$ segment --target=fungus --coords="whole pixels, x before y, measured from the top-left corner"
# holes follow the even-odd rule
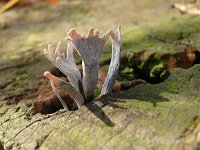
[[[120,26],[115,32],[110,30],[105,34],[101,37],[99,37],[99,31],[92,28],[90,28],[87,36],[82,36],[73,28],[69,31],[67,35],[68,45],[65,59],[65,53],[61,54],[60,51],[60,43],[59,41],[56,49],[53,53],[51,44],[49,44],[47,49],[44,49],[44,53],[47,58],[62,72],[66,75],[70,82],[65,82],[65,81],[56,77],[47,71],[43,75],[48,78],[51,82],[52,89],[57,96],[63,106],[63,107],[67,109],[66,105],[62,99],[56,91],[55,85],[60,87],[66,91],[74,100],[79,107],[85,103],[91,101],[94,97],[94,93],[98,82],[99,62],[102,51],[105,44],[111,36],[112,42],[112,56],[108,72],[102,87],[100,96],[111,93],[113,90],[114,86],[118,73],[120,62],[121,38]],[[80,56],[82,60],[83,75],[81,78],[81,73],[76,65],[73,54],[73,48],[77,51]]]
[[[121,37],[120,26],[114,34],[114,32],[110,32],[110,33],[112,40],[112,56],[108,71],[107,76],[103,85],[100,96],[107,94],[112,92],[113,90],[114,85],[117,78],[120,62],[120,58],[121,42]]]

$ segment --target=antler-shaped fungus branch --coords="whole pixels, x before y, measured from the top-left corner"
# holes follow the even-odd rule
[[[102,54],[103,47],[108,40],[111,35],[112,41],[112,56],[109,68],[109,70],[101,91],[101,96],[112,92],[118,73],[120,62],[121,38],[120,26],[115,32],[110,30],[100,38],[98,30],[90,29],[87,36],[81,36],[75,29],[71,29],[68,33],[68,37],[67,37],[70,41],[68,44],[66,59],[65,54],[61,54],[59,48],[60,50],[60,41],[58,44],[54,54],[52,50],[51,44],[48,45],[48,49],[43,50],[47,58],[67,76],[71,84],[68,83],[54,76],[49,72],[44,72],[44,76],[50,79],[53,90],[56,94],[64,107],[67,109],[66,105],[62,99],[56,91],[54,84],[64,89],[75,101],[79,107],[84,104],[84,103],[93,99],[95,89],[98,81],[98,77],[99,63],[101,52]],[[73,45],[77,51],[82,59],[83,73],[83,80],[81,77],[78,67],[76,66],[73,54]]]
[[[99,38],[99,34],[98,30],[93,31],[95,30],[92,27],[89,31],[87,36],[81,36],[75,29],[71,29],[68,33],[68,37],[73,43],[77,51],[82,59],[83,71],[83,87],[85,98],[88,101],[92,100],[94,93],[98,80],[99,61],[102,50],[104,45],[109,38],[110,34],[110,31],[107,32],[103,37]]]
[[[57,47],[55,51],[55,53],[53,53],[52,49],[51,44],[48,45],[48,49],[44,49],[44,53],[47,58],[62,72],[67,76],[70,82],[75,88],[78,91],[82,92],[81,90],[82,84],[81,80],[81,76],[80,72],[75,63],[74,57],[73,54],[73,45],[70,41],[68,44],[67,53],[67,55],[65,59],[65,54],[60,54],[60,44],[61,42],[59,40]]]
[[[110,33],[112,40],[112,56],[108,71],[107,76],[103,85],[100,96],[110,93],[113,91],[114,85],[117,78],[119,68],[120,64],[120,59],[121,43],[121,33],[120,28],[119,26],[116,32],[111,31]]]
[[[81,106],[84,104],[84,99],[83,96],[80,93],[79,91],[76,90],[72,85],[64,81],[65,81],[58,78],[53,75],[50,72],[47,71],[47,72],[44,73],[44,76],[47,77],[53,83],[56,85],[64,89],[65,91],[68,92],[71,97],[75,100],[76,103],[76,102],[79,108]],[[63,104],[63,101],[59,98],[60,101],[61,101],[61,103]],[[65,107],[65,105],[63,105]]]

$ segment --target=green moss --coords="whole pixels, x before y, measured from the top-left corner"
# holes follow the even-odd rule
[[[96,88],[94,94],[94,96],[95,98],[99,96],[100,95],[100,91]]]
[[[129,49],[124,52],[129,57],[131,66],[137,74],[134,76],[139,76],[139,78],[142,78],[151,83],[157,83],[165,80],[169,76],[169,72],[167,69],[167,59],[163,59],[166,54],[172,55],[176,54],[185,50],[184,45],[179,43],[189,44],[193,43],[193,46],[198,45],[197,38],[200,35],[198,31],[199,30],[198,26],[200,22],[200,19],[197,17],[193,17],[170,14],[164,18],[149,24],[144,27],[141,26],[139,27],[134,26],[127,29],[127,32],[124,32],[123,39],[123,49]],[[137,55],[130,57],[130,56],[133,51]]]
[[[128,49],[135,52],[143,50],[148,49],[150,53],[152,53],[157,52],[162,54],[167,53],[175,53],[179,51],[183,51],[182,47],[173,42],[175,41],[192,42],[197,43],[197,40],[200,34],[199,35],[199,30],[198,26],[200,22],[200,21],[199,17],[182,16],[177,14],[176,15],[172,14],[167,14],[169,15],[164,18],[153,22],[144,27],[133,27],[127,30],[129,31],[124,33],[123,40],[124,44],[123,45],[125,49]]]

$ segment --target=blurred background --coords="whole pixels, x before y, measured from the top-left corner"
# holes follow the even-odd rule
[[[102,35],[109,29],[116,29],[118,25],[121,25],[123,38],[122,55],[122,61],[120,71],[119,80],[124,81],[136,79],[143,79],[149,83],[158,83],[164,81],[173,71],[175,67],[189,68],[196,64],[200,63],[200,44],[199,46],[200,33],[199,0],[119,0],[29,0],[0,0],[0,82],[1,92],[4,99],[18,95],[23,95],[27,91],[31,91],[37,88],[38,81],[43,77],[43,72],[53,68],[52,64],[43,56],[43,49],[51,42],[55,48],[58,41],[62,40],[62,50],[65,51],[66,47],[66,41],[64,40],[70,28],[76,28],[82,34],[87,34],[88,30],[91,26],[99,29],[100,35]],[[101,66],[109,65],[111,54],[111,42],[105,46],[101,59]],[[80,64],[80,59],[76,53],[77,63]]]

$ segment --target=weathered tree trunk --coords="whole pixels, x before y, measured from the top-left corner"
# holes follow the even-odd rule
[[[153,149],[162,149],[167,147],[167,149],[183,149],[186,147],[193,150],[199,146],[200,130],[199,126],[200,114],[199,92],[200,86],[200,64],[188,70],[178,69],[163,83],[155,85],[141,85],[123,92],[116,93],[109,96],[105,96],[98,100],[81,107],[81,109],[73,112],[61,110],[55,113],[42,115],[38,113],[32,117],[28,116],[29,105],[25,102],[21,102],[17,104],[9,105],[2,104],[0,116],[0,137],[1,149],[16,149],[20,148],[29,150],[34,149],[46,149],[50,150],[69,149]]]

